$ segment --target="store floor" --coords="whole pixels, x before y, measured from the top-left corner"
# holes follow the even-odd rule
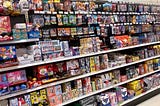
[[[136,106],[160,106],[160,94],[159,94],[155,96],[150,99],[147,100]]]

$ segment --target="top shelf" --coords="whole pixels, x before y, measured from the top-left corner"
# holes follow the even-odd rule
[[[13,44],[26,43],[39,41],[39,39],[26,39],[22,40],[18,40],[14,41],[15,40],[11,41],[0,42],[0,45],[4,45]]]

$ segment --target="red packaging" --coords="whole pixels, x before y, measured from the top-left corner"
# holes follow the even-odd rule
[[[6,33],[11,32],[11,25],[9,16],[0,16],[0,34],[4,33],[5,32]]]

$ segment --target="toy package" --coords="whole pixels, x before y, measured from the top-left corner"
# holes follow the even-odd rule
[[[35,24],[37,25],[34,25],[30,23],[28,24],[27,25],[27,31],[28,37],[29,39],[36,38],[40,38],[40,36],[39,25]]]
[[[84,94],[88,94],[92,92],[91,79],[92,78],[89,77],[82,79],[83,91]]]
[[[61,25],[59,26],[63,25],[63,18],[61,14],[57,14],[58,24],[59,25]]]
[[[6,74],[8,81],[8,83],[10,87],[10,92],[16,92],[20,90],[23,90],[27,89],[27,83],[26,85],[27,79],[25,70],[19,70],[21,71],[17,71],[11,72]]]
[[[108,55],[106,53],[105,55],[101,55],[100,58],[100,68],[103,69],[107,69],[108,67]]]
[[[74,75],[81,74],[80,70],[79,69],[79,65],[78,60],[69,60],[71,61],[67,61],[67,70],[68,70],[70,75]]]
[[[31,47],[30,45],[27,49],[27,52],[28,54],[33,56],[35,62],[36,61],[41,61],[42,59],[41,54],[41,50],[39,45],[33,45]]]
[[[26,24],[24,23],[19,23],[15,24],[15,26],[13,30],[12,28],[12,32],[13,34],[14,40],[18,40],[27,39],[28,37],[26,28]]]
[[[98,100],[99,102],[97,106],[111,106],[110,101],[109,95],[107,94],[102,94],[98,96]]]
[[[0,95],[3,95],[9,93],[9,86],[6,74],[0,74]]]
[[[117,97],[115,92],[110,92],[108,93],[111,105],[112,106],[118,106],[118,102]]]
[[[16,49],[15,46],[0,46],[0,68],[2,68],[16,65],[18,64],[17,59],[16,53]]]
[[[49,102],[49,106],[56,106],[62,103],[62,92],[61,85],[57,85],[52,87],[47,88],[47,93]]]
[[[69,19],[68,15],[64,15],[62,16],[63,24],[64,25],[68,25],[69,23]]]
[[[102,5],[103,11],[107,11],[108,12],[112,11],[112,4],[110,3],[106,3]]]
[[[70,36],[71,34],[71,33],[70,30],[71,32],[70,28],[58,28],[58,36]]]
[[[34,24],[42,27],[43,26],[45,25],[45,21],[43,15],[34,15],[32,16],[33,22]],[[46,19],[46,21],[47,21],[47,20]]]
[[[91,72],[95,72],[96,71],[95,66],[95,62],[94,57],[90,57],[90,68]]]
[[[46,106],[50,106],[49,105],[47,98],[47,94],[45,89],[43,89],[41,90],[32,92],[31,94],[30,92],[30,96],[32,105]]]
[[[51,82],[55,80],[56,80],[58,79],[53,77],[54,75],[54,71],[53,73],[54,69],[53,71],[53,65],[51,64],[47,65],[39,66],[36,68],[35,67],[34,73],[35,71],[35,77],[39,79],[37,80],[41,80],[43,84],[44,83],[48,83]]]
[[[8,106],[9,104],[8,105],[8,100],[1,100],[0,103],[1,106]]]
[[[120,103],[128,99],[128,97],[127,88],[121,87],[117,87],[116,90],[117,99],[119,103]]]
[[[51,15],[50,17],[50,21],[52,25],[56,25],[57,23],[57,17],[55,15]]]
[[[11,33],[11,25],[9,16],[0,16],[0,42],[3,41],[13,40],[13,37],[8,34]]]
[[[54,64],[53,63],[54,75],[55,76],[58,78],[66,77],[67,71],[67,67],[66,62],[63,62]]]
[[[51,19],[50,15],[44,15],[44,25],[50,25],[51,23]]]
[[[25,96],[20,96],[15,98],[9,99],[10,106],[32,106],[31,103],[30,99],[30,95],[23,95]],[[16,102],[18,103],[15,103]]]

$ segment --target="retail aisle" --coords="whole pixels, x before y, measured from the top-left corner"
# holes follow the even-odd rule
[[[155,96],[150,99],[147,100],[136,106],[160,106],[160,94],[159,94]]]

